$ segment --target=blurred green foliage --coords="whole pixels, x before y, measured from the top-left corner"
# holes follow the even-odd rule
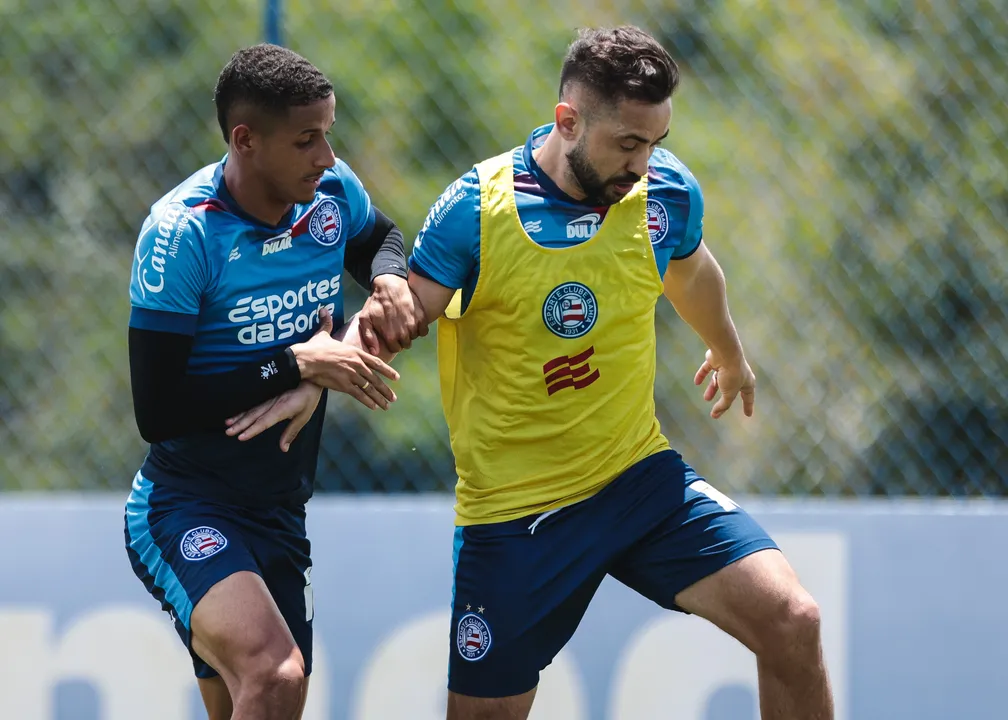
[[[711,481],[729,492],[804,494],[1004,494],[1008,488],[1008,124],[1003,100],[1008,96],[1008,4],[1001,0],[855,0],[849,3],[755,0],[593,2],[345,0],[336,8],[292,2],[284,14],[285,43],[318,64],[334,82],[338,99],[334,148],[359,174],[375,200],[412,238],[441,189],[479,160],[521,143],[533,127],[551,120],[561,57],[577,26],[635,22],[660,36],[685,71],[667,147],[692,169],[706,193],[705,239],[726,270],[733,313],[759,379],[756,418],[711,420],[691,378],[705,348],[663,302],[659,315],[659,416],[671,441]],[[0,488],[125,489],[146,451],[133,422],[125,344],[129,273],[135,236],[150,204],[188,175],[224,154],[210,97],[217,74],[233,50],[261,39],[262,2],[227,0],[95,0],[91,2],[0,0]],[[436,380],[433,335],[399,358],[401,399],[388,414],[369,413],[346,398],[332,397],[319,476],[321,490],[404,491],[452,488],[454,478]],[[347,300],[352,310],[364,300],[356,288]]]

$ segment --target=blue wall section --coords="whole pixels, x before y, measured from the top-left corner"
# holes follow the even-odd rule
[[[1008,546],[1008,503],[877,501],[761,501],[742,502],[775,535],[823,609],[826,648],[837,693],[839,720],[975,720],[1007,717],[1004,679],[1008,664],[1008,572],[1001,551]],[[68,720],[201,719],[189,661],[168,620],[132,573],[123,545],[123,497],[6,496],[0,505],[0,717]],[[305,720],[443,719],[453,541],[451,502],[446,498],[329,498],[314,499],[309,506],[318,663]],[[663,716],[695,720],[755,719],[755,666],[745,650],[698,619],[668,614],[608,579],[566,652],[545,672],[535,717],[576,720],[609,720]]]

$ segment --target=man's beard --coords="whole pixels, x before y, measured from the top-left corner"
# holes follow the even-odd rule
[[[607,205],[617,203],[623,197],[616,194],[613,185],[627,183],[633,184],[639,181],[641,177],[634,175],[622,175],[605,181],[588,160],[585,136],[583,136],[577,145],[566,154],[569,169],[571,174],[586,196],[583,203],[590,205]]]

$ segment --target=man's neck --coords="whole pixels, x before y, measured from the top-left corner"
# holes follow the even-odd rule
[[[583,190],[570,173],[567,159],[563,151],[562,141],[555,127],[550,132],[541,146],[532,150],[532,156],[543,172],[556,184],[559,189],[572,198],[582,202],[586,196]]]
[[[247,174],[243,175],[240,170],[239,164],[234,157],[230,157],[225,164],[223,174],[224,181],[228,192],[243,212],[265,224],[274,227],[278,225],[292,205],[279,203],[271,199],[260,184],[255,183]]]

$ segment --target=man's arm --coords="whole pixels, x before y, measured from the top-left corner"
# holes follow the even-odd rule
[[[447,287],[427,278],[420,274],[411,270],[407,279],[411,293],[416,304],[417,310],[429,325],[442,316],[458,290]]]
[[[402,232],[391,219],[372,206],[373,222],[361,235],[348,241],[344,258],[344,265],[347,271],[361,287],[369,291],[373,289],[373,283],[379,276],[388,275],[406,278],[406,258]]]
[[[405,280],[407,267],[403,235],[394,222],[373,206],[369,195],[360,180],[344,161],[338,159],[333,168],[325,173],[321,189],[344,197],[349,211],[348,239],[344,257],[344,268],[360,286],[369,292],[369,296],[360,314],[361,334],[368,350],[377,355],[380,341],[396,351],[409,347],[414,338],[427,334],[427,328],[411,314],[412,306]]]
[[[130,282],[131,311],[128,334],[130,376],[136,422],[143,438],[151,443],[194,432],[220,430],[228,416],[296,386],[300,378],[294,358],[281,350],[259,362],[250,362],[227,372],[210,375],[189,374],[188,365],[204,293],[214,274],[204,250],[204,230],[200,218],[181,203],[158,203],[145,221],[137,239]],[[165,251],[165,236],[174,236],[175,242],[171,255]]]
[[[726,361],[735,360],[743,356],[742,347],[728,309],[725,278],[722,270],[704,243],[688,258],[670,261],[664,275],[664,294],[680,316],[699,336],[716,355]]]
[[[317,384],[355,394],[354,386],[372,381],[381,395],[391,400],[392,394],[372,372],[381,372],[380,362],[354,348],[335,344],[319,354],[318,343],[299,343],[301,351],[310,351],[315,362],[302,370],[307,361],[291,348],[279,348],[265,359],[244,363],[229,371],[210,374],[190,374],[188,367],[204,293],[215,274],[203,248],[204,231],[198,218],[185,206],[176,203],[155,207],[138,236],[131,277],[130,292],[131,310],[128,335],[130,373],[135,417],[141,436],[150,443],[194,433],[220,431],[229,417],[298,386],[300,380],[317,378]],[[178,237],[173,256],[167,256],[163,246],[163,231]]]
[[[712,409],[711,416],[716,419],[726,412],[738,394],[742,394],[744,414],[751,417],[753,411],[755,384],[755,377],[745,358],[741,343],[728,309],[725,279],[720,267],[705,245],[701,244],[693,254],[684,259],[670,261],[664,276],[664,293],[682,319],[692,328],[708,347],[706,358],[695,376],[695,384],[700,385],[709,374],[711,380],[704,396],[708,402],[715,397],[717,390],[721,390],[721,397]]]
[[[281,350],[262,361],[244,364],[228,372],[196,375],[186,372],[194,338],[189,335],[130,327],[128,336],[130,375],[135,417],[139,431],[144,440],[151,443],[193,433],[223,430],[225,418],[298,386],[300,375],[295,357],[289,350]]]

